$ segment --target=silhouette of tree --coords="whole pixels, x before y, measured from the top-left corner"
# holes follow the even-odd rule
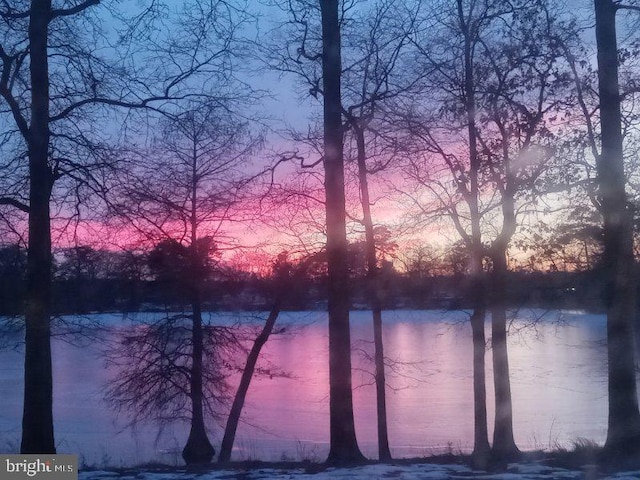
[[[600,260],[607,312],[609,395],[608,431],[605,449],[608,454],[626,454],[636,452],[640,444],[640,419],[634,370],[633,339],[633,323],[635,316],[635,279],[633,233],[635,208],[627,190],[632,184],[633,167],[628,167],[625,175],[625,144],[632,146],[635,109],[630,107],[623,118],[621,106],[623,99],[633,103],[637,88],[633,80],[625,82],[619,68],[635,56],[629,49],[619,49],[616,30],[616,13],[621,10],[640,11],[640,7],[631,2],[627,3],[604,0],[594,0],[597,59],[598,71],[594,72],[589,61],[587,48],[575,41],[561,41],[567,61],[571,68],[578,114],[581,118],[583,128],[576,135],[578,155],[579,163],[568,185],[580,187],[602,218],[602,250]],[[595,158],[595,173],[592,165]],[[629,152],[632,159],[636,154]]]
[[[273,263],[270,281],[272,291],[269,296],[272,300],[271,309],[263,327],[253,343],[247,357],[226,424],[220,450],[218,461],[222,463],[230,461],[237,428],[251,380],[254,375],[261,351],[271,336],[283,305],[295,290],[295,284],[305,277],[310,264],[315,261],[315,257],[309,257],[296,262],[289,260],[287,252],[281,252]]]
[[[551,159],[549,117],[559,109],[567,82],[558,47],[550,40],[549,33],[557,28],[545,2],[468,2],[461,0],[443,10],[433,22],[424,20],[424,37],[417,45],[425,73],[425,87],[432,101],[425,102],[431,113],[420,112],[413,106],[403,120],[408,135],[407,144],[417,140],[423,145],[413,155],[407,171],[424,190],[411,198],[425,218],[449,216],[470,257],[467,295],[473,308],[471,319],[474,355],[474,457],[480,464],[488,461],[489,445],[486,424],[486,393],[484,367],[485,348],[484,319],[487,308],[491,309],[496,412],[492,455],[499,460],[519,454],[513,436],[510,386],[507,351],[504,287],[507,269],[507,250],[517,226],[517,215],[539,190],[539,179]],[[484,279],[485,266],[491,266],[491,277]]]
[[[610,454],[637,455],[640,450],[640,420],[634,362],[633,323],[635,312],[635,279],[633,245],[633,209],[626,194],[623,155],[622,120],[618,73],[618,51],[616,35],[616,12],[622,8],[630,8],[640,11],[640,7],[625,6],[612,0],[595,0],[596,35],[600,108],[601,152],[596,157],[598,192],[604,224],[603,229],[604,241],[603,262],[607,287],[607,330],[609,415],[605,450]]]
[[[382,133],[384,122],[376,118],[384,102],[410,90],[416,80],[402,70],[401,59],[409,44],[413,12],[402,0],[382,0],[366,5],[344,4],[338,16],[341,29],[341,100],[345,132],[353,145],[353,162],[360,201],[354,208],[363,210],[362,219],[353,219],[353,224],[359,223],[364,227],[366,240],[370,245],[365,268],[368,272],[368,298],[372,299],[374,330],[378,415],[379,459],[390,459],[386,421],[384,366],[381,313],[376,299],[380,289],[376,285],[377,266],[372,263],[376,259],[374,240],[370,193],[368,176],[385,169],[389,165],[397,147],[388,131]],[[322,58],[320,47],[321,41],[316,24],[317,6],[304,2],[293,2],[288,5],[289,15],[287,49],[270,50],[271,66],[277,70],[295,73],[309,89],[309,93],[316,98],[325,94],[325,86],[320,67]],[[295,132],[291,137],[296,141],[309,145],[322,156],[319,139],[313,131],[303,135]]]
[[[191,431],[182,455],[188,464],[209,462],[215,453],[206,433],[203,406],[203,356],[205,339],[202,314],[203,288],[210,271],[213,254],[230,241],[223,231],[232,218],[237,218],[237,210],[246,184],[248,155],[258,143],[250,134],[248,122],[230,113],[232,105],[228,102],[222,105],[210,104],[192,104],[188,111],[160,120],[160,134],[155,137],[149,149],[132,162],[133,168],[126,176],[117,194],[121,200],[113,205],[116,214],[145,237],[163,239],[149,255],[151,267],[160,280],[170,281],[173,289],[177,285],[191,309],[192,328],[189,396],[192,403]]]
[[[525,239],[518,240],[518,247],[528,255],[528,263],[531,270],[552,271],[590,271],[601,267],[602,247],[602,230],[596,209],[591,208],[577,208],[552,223],[542,222],[536,223]]]
[[[133,328],[119,329],[112,344],[108,345],[105,360],[106,366],[119,373],[108,384],[105,398],[114,409],[126,415],[132,425],[145,421],[151,421],[162,429],[176,422],[192,423],[194,415],[192,387],[195,382],[201,383],[202,387],[198,393],[203,411],[211,418],[221,421],[229,396],[228,377],[236,371],[229,363],[229,359],[244,353],[236,330],[228,327],[212,325],[205,321],[201,327],[202,343],[201,357],[203,366],[197,373],[201,378],[193,380],[193,320],[191,314],[168,313],[155,321],[143,322]],[[201,455],[214,448],[198,445]],[[193,428],[189,436],[193,445]]]
[[[51,201],[57,201],[58,212],[71,202],[73,215],[77,216],[77,202],[85,201],[90,194],[103,193],[105,171],[113,167],[115,159],[108,144],[116,132],[95,129],[96,122],[119,117],[111,108],[138,109],[157,109],[161,104],[195,95],[190,79],[206,72],[209,76],[227,49],[232,30],[205,28],[202,19],[213,18],[217,24],[235,24],[235,11],[230,22],[226,2],[215,2],[206,6],[194,1],[194,8],[186,7],[180,20],[162,18],[162,23],[155,23],[163,9],[161,2],[154,2],[130,16],[104,7],[101,12],[121,28],[116,38],[93,13],[99,6],[98,0],[88,0],[61,7],[54,6],[50,0],[27,2],[4,2],[0,10],[0,25],[2,29],[0,94],[4,101],[3,114],[14,124],[4,138],[3,161],[15,172],[23,172],[22,182],[12,179],[7,190],[2,191],[0,204],[18,209],[28,217],[28,253],[26,286],[25,383],[22,453],[54,453],[50,332],[52,266],[51,243]],[[180,37],[171,37],[168,31],[179,25]],[[213,40],[219,34],[225,37],[227,44]]]
[[[351,352],[349,322],[349,284],[347,263],[348,247],[346,235],[344,166],[341,85],[341,45],[338,0],[321,0],[322,36],[322,78],[324,106],[324,144],[325,194],[328,279],[330,408],[330,450],[327,463],[338,464],[364,460],[356,441],[353,411],[351,372]]]
[[[379,270],[377,250],[383,248],[383,239],[376,235],[372,211],[373,202],[370,192],[369,181],[372,174],[384,171],[397,156],[398,144],[392,133],[384,132],[376,119],[385,102],[400,95],[410,95],[412,87],[417,83],[417,79],[406,74],[403,70],[402,59],[408,49],[415,19],[414,12],[403,10],[404,3],[397,1],[382,1],[376,3],[355,21],[356,25],[350,25],[352,33],[347,38],[347,43],[357,51],[349,56],[350,64],[344,70],[344,82],[347,91],[342,100],[345,118],[355,145],[355,160],[362,212],[362,224],[366,233],[364,245],[368,296],[373,318],[375,374],[379,459],[389,461],[391,457],[388,437],[384,348],[382,336],[382,291]]]

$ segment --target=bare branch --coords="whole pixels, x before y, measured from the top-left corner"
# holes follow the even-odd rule
[[[28,213],[29,213],[30,210],[28,205],[13,198],[7,197],[0,197],[0,205],[7,205],[12,206],[23,212]]]
[[[616,10],[627,10],[636,11],[640,12],[640,6],[622,4],[621,5],[620,1],[615,1],[614,3],[613,1]]]
[[[85,0],[85,1],[75,6],[65,9],[53,9],[50,14],[50,20],[60,17],[71,16],[79,13],[92,6],[99,4],[101,0]]]
[[[20,56],[12,56],[7,54],[2,46],[0,44],[0,60],[2,63],[2,71],[0,75],[0,95],[4,98],[8,105],[18,128],[26,141],[28,142],[29,138],[29,127],[26,119],[22,113],[18,102],[11,91],[9,84],[17,62],[21,62]]]
[[[5,0],[2,1],[4,10],[0,13],[0,17],[6,20],[24,19],[29,17],[31,12],[30,10],[22,11],[17,11]]]

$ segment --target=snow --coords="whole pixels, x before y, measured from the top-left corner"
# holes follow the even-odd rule
[[[463,480],[472,478],[486,480],[514,480],[589,479],[603,478],[613,480],[639,480],[640,472],[623,472],[602,478],[587,467],[582,471],[578,471],[555,468],[534,463],[522,463],[520,464],[510,464],[505,473],[490,473],[473,470],[467,466],[459,465],[418,464],[405,465],[379,464],[348,468],[331,468],[315,473],[309,473],[303,468],[284,469],[280,468],[230,469],[194,473],[179,469],[173,472],[159,472],[131,470],[120,473],[109,471],[80,471],[79,480],[225,480],[238,478],[248,480],[315,480],[338,479],[361,480],[382,479],[405,480]]]

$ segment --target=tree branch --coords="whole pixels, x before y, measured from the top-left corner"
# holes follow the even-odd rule
[[[22,11],[16,11],[10,6],[6,0],[2,2],[4,7],[7,9],[0,13],[0,15],[3,19],[8,20],[21,19],[28,18],[31,12],[30,10]]]
[[[9,82],[12,70],[12,66],[16,58],[7,54],[2,46],[0,46],[0,59],[2,63],[2,71],[0,74],[0,94],[6,101],[11,111],[13,117],[21,133],[26,141],[29,142],[29,127],[26,119],[22,113],[19,105],[9,88]]]
[[[71,16],[81,12],[86,9],[92,6],[99,4],[101,0],[87,0],[75,6],[65,9],[53,9],[50,14],[50,21],[58,17]]]
[[[55,122],[65,118],[73,111],[86,105],[95,104],[100,104],[135,109],[139,109],[150,108],[150,104],[154,102],[179,98],[160,95],[141,100],[138,102],[130,102],[122,100],[94,97],[96,98],[88,98],[80,100],[68,106],[57,114],[50,117],[50,122]]]
[[[614,7],[616,10],[631,10],[640,12],[640,6],[629,5],[625,5],[620,3],[618,1],[614,2]]]
[[[20,210],[25,213],[29,213],[30,209],[28,205],[10,197],[0,197],[0,205],[9,205],[14,207]]]

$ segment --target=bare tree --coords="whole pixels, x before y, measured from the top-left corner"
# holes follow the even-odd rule
[[[376,375],[376,394],[378,414],[378,431],[379,459],[391,459],[387,430],[381,305],[377,275],[377,259],[368,175],[386,169],[391,160],[394,141],[391,135],[381,133],[382,122],[376,121],[382,103],[402,93],[407,93],[416,81],[402,70],[401,59],[407,49],[413,21],[412,12],[402,1],[384,0],[369,4],[345,3],[340,5],[339,20],[341,28],[342,74],[341,99],[345,133],[350,132],[354,150],[353,163],[360,196],[357,208],[363,210],[362,219],[351,219],[363,226],[368,244],[368,281],[373,313]],[[325,85],[319,67],[322,56],[320,52],[320,39],[315,25],[317,12],[316,5],[303,2],[289,2],[287,6],[290,21],[288,25],[291,35],[286,39],[287,47],[271,54],[271,64],[276,70],[295,73],[308,87],[313,96],[325,96]],[[314,142],[308,133],[303,142]],[[302,136],[295,133],[294,138],[300,142]],[[376,142],[379,147],[374,154]]]
[[[633,107],[634,97],[638,90],[635,80],[619,73],[624,60],[635,56],[619,49],[616,29],[616,15],[619,10],[640,11],[640,7],[633,2],[626,3],[607,0],[594,0],[597,59],[597,73],[592,70],[587,48],[575,41],[562,40],[561,44],[572,74],[578,115],[582,124],[578,132],[580,168],[579,176],[568,183],[582,188],[587,198],[602,217],[602,250],[599,261],[603,279],[607,312],[608,362],[608,388],[609,404],[608,429],[605,451],[610,455],[636,454],[640,443],[640,417],[634,368],[633,335],[636,304],[633,229],[635,208],[627,190],[631,183],[634,168],[628,166],[625,174],[625,143],[631,144],[634,118],[638,116]],[[624,99],[630,106],[623,116],[622,107]],[[595,173],[592,165],[595,158]]]
[[[207,437],[203,407],[203,354],[205,346],[202,311],[202,286],[207,279],[212,253],[230,243],[223,230],[234,217],[247,183],[246,167],[248,155],[257,145],[258,139],[251,136],[248,123],[230,113],[231,105],[218,106],[210,104],[192,104],[190,109],[180,114],[160,120],[160,133],[155,137],[149,150],[141,154],[119,190],[120,201],[114,205],[116,214],[145,237],[167,240],[183,255],[178,257],[183,264],[179,270],[179,279],[185,288],[191,311],[192,328],[189,396],[192,404],[191,430],[182,456],[188,464],[209,462],[215,453]]]
[[[318,94],[322,94],[323,106],[323,144],[321,160],[324,167],[324,203],[326,219],[325,225],[328,283],[330,409],[330,450],[327,462],[338,464],[364,460],[357,444],[354,422],[351,371],[351,351],[349,321],[349,300],[348,244],[347,239],[344,158],[344,127],[342,121],[342,95],[341,91],[342,61],[341,25],[350,6],[337,1],[321,0],[317,3],[301,1],[283,2],[282,6],[290,18],[285,29],[288,36],[281,40],[286,43],[266,52],[269,66],[279,71],[293,73],[302,78],[311,95],[317,98]]]
[[[382,133],[381,128],[375,121],[385,101],[401,95],[410,95],[412,87],[418,83],[418,78],[399,73],[403,70],[402,59],[408,49],[415,19],[413,12],[404,12],[402,2],[385,1],[375,3],[370,11],[366,11],[353,28],[354,33],[348,37],[349,45],[357,51],[349,57],[350,65],[344,69],[347,94],[343,100],[344,115],[355,142],[355,155],[362,213],[362,223],[365,233],[366,265],[369,295],[373,320],[375,377],[378,437],[378,458],[387,461],[391,459],[387,422],[385,366],[383,340],[382,303],[376,240],[369,183],[371,175],[385,170],[397,154],[398,147],[395,137],[388,132]],[[368,136],[374,136],[374,141],[367,142]],[[370,166],[371,160],[377,160],[376,164]]]
[[[640,448],[640,421],[634,363],[633,322],[635,311],[635,286],[633,240],[633,211],[626,194],[623,158],[622,121],[618,75],[618,51],[616,35],[616,12],[622,8],[631,8],[640,11],[640,7],[626,6],[612,0],[595,0],[596,38],[598,53],[598,78],[600,105],[601,151],[596,157],[598,191],[603,219],[604,245],[603,257],[607,286],[607,315],[608,381],[609,409],[607,439],[604,448],[611,454],[626,454],[637,455]]]
[[[507,347],[505,294],[508,248],[517,226],[517,217],[532,200],[529,192],[538,190],[537,181],[551,159],[550,131],[545,119],[559,108],[559,96],[565,83],[558,50],[549,39],[549,31],[555,28],[544,1],[536,5],[508,2],[460,2],[446,10],[435,24],[425,24],[426,29],[450,40],[425,42],[418,45],[425,67],[431,72],[426,81],[430,94],[438,92],[436,99],[426,104],[433,109],[433,114],[412,114],[405,117],[408,134],[422,142],[424,150],[417,152],[408,172],[428,193],[414,198],[419,209],[428,216],[446,215],[451,219],[456,231],[467,247],[470,257],[470,276],[467,295],[473,309],[471,320],[474,353],[475,459],[484,464],[489,454],[488,432],[486,427],[485,350],[484,318],[487,308],[492,312],[492,345],[496,410],[492,454],[495,459],[509,458],[519,453],[514,441]],[[491,276],[483,280],[485,266],[491,266]]]
[[[324,97],[324,154],[326,209],[328,282],[330,389],[330,450],[327,463],[338,464],[364,460],[357,444],[353,413],[351,370],[351,352],[349,322],[349,285],[347,264],[348,248],[346,232],[342,111],[341,86],[341,50],[338,0],[321,0],[322,32],[322,73]]]
[[[291,296],[292,288],[306,273],[309,267],[310,263],[314,261],[314,257],[309,257],[295,264],[290,261],[286,252],[282,252],[275,260],[270,281],[274,284],[272,295],[272,306],[264,325],[254,341],[248,354],[225,427],[218,460],[221,464],[230,461],[237,428],[251,380],[254,375],[261,351],[271,336],[284,302]]]
[[[469,291],[472,308],[471,323],[473,343],[474,441],[474,456],[483,464],[490,450],[487,426],[485,362],[485,325],[486,303],[483,276],[483,260],[484,254],[481,225],[480,196],[481,169],[478,140],[476,96],[477,80],[475,53],[481,38],[482,30],[496,12],[486,2],[480,5],[468,5],[462,1],[457,1],[455,10],[447,10],[451,17],[441,23],[447,31],[454,30],[456,39],[454,53],[460,59],[461,73],[444,69],[456,67],[437,58],[426,45],[419,45],[421,56],[427,59],[427,69],[435,69],[432,78],[440,78],[447,82],[444,89],[453,93],[460,105],[465,119],[461,121],[466,128],[465,142],[468,150],[468,161],[450,153],[439,145],[438,136],[428,125],[443,121],[437,115],[430,122],[408,120],[408,133],[415,138],[420,138],[428,144],[428,151],[441,157],[445,163],[444,171],[451,171],[456,178],[457,194],[442,197],[444,201],[433,206],[436,211],[441,210],[451,217],[470,254],[469,268],[470,272]],[[433,190],[433,186],[442,185],[438,172],[426,173],[414,162],[410,175]],[[463,217],[460,213],[459,206],[452,202],[465,201],[467,211]],[[461,218],[468,219],[468,228],[460,222]],[[449,46],[439,45],[447,55]],[[426,126],[425,134],[415,131]]]
[[[95,121],[108,118],[105,113],[111,107],[142,109],[156,108],[164,102],[192,96],[187,80],[213,68],[227,48],[210,39],[219,34],[225,36],[234,30],[218,29],[214,35],[202,20],[210,17],[223,24],[230,17],[218,7],[228,5],[222,1],[185,10],[189,14],[182,17],[181,38],[172,40],[167,31],[181,22],[165,20],[165,29],[149,33],[163,5],[156,1],[127,21],[119,39],[113,32],[105,32],[94,13],[99,2],[95,0],[74,2],[59,8],[49,0],[25,2],[4,2],[0,10],[3,39],[0,51],[1,64],[0,93],[4,101],[3,112],[14,124],[12,145],[23,161],[24,185],[29,192],[3,191],[1,204],[21,209],[28,217],[28,249],[25,351],[25,396],[21,452],[26,453],[55,453],[52,410],[52,385],[50,336],[51,290],[51,204],[80,191],[100,191],[99,165],[105,166],[106,150],[98,147],[110,137],[106,131],[96,132]],[[117,22],[126,16],[109,9],[101,9],[102,14]]]
[[[191,315],[173,311],[156,320],[142,322],[134,327],[116,330],[112,344],[107,345],[105,362],[108,367],[114,367],[118,373],[108,384],[105,398],[109,405],[129,418],[130,425],[135,425],[144,421],[151,421],[161,429],[176,422],[191,423],[194,416],[192,388],[194,382],[192,365],[193,349],[193,321]],[[206,320],[202,327],[202,368],[199,373],[202,389],[199,394],[202,402],[201,407],[211,418],[222,421],[222,413],[230,397],[228,378],[234,371],[228,367],[230,358],[244,354],[239,333],[234,327],[212,325]],[[205,448],[211,452],[214,448],[209,444],[205,446],[198,445],[201,456]],[[193,428],[190,434],[192,449],[194,445],[194,433]]]

